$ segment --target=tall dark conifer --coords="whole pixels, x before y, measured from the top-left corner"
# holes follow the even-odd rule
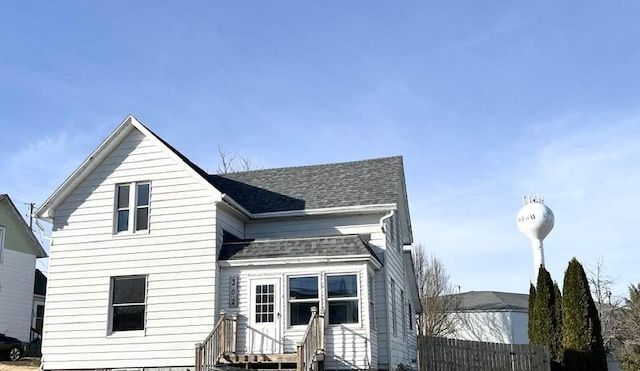
[[[530,287],[528,301],[528,335],[529,343],[533,344],[533,339],[535,339],[535,328],[534,324],[537,320],[535,316],[535,306],[534,306],[536,294],[536,290],[534,285],[530,282]]]
[[[563,357],[564,351],[562,343],[562,297],[561,292],[558,286],[557,282],[554,282],[554,301],[555,299],[554,308],[556,324],[554,344],[555,348],[557,349],[556,354],[556,361],[559,365],[563,363]]]
[[[560,324],[560,319],[557,315],[557,301],[560,299],[554,288],[554,283],[548,271],[542,266],[540,266],[533,305],[533,316],[530,315],[529,321],[530,337],[530,343],[540,345],[548,345],[550,350],[553,370],[557,370],[561,368],[561,361]]]
[[[604,349],[600,323],[596,307],[591,294],[586,275],[582,266],[574,257],[569,263],[564,279],[562,309],[563,326],[562,331],[562,340],[564,356],[564,363],[567,370],[578,371],[607,371],[606,353]]]

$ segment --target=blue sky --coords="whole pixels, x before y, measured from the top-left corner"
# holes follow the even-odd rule
[[[8,192],[23,211],[25,202],[41,203],[130,112],[199,165],[212,172],[218,167],[217,146],[249,156],[263,168],[336,162],[403,154],[415,240],[441,259],[460,290],[490,290],[526,292],[533,271],[529,242],[517,231],[514,220],[524,194],[541,193],[556,214],[556,227],[545,242],[547,267],[560,283],[568,261],[574,256],[588,266],[604,256],[607,273],[618,281],[615,294],[624,294],[626,284],[640,281],[640,238],[637,230],[640,201],[640,49],[639,2],[516,2],[471,0],[451,2],[386,2],[220,1],[0,2],[0,142],[0,192]]]

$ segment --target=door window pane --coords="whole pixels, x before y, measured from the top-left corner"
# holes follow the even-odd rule
[[[271,284],[266,285],[256,285],[255,323],[274,323],[275,301],[275,297],[274,293],[275,285]]]

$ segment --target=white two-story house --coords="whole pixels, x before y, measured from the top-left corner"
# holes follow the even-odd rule
[[[412,232],[401,156],[344,163],[261,170],[217,175],[209,175],[130,115],[41,206],[36,216],[53,224],[42,352],[44,370],[81,369],[149,369],[200,370],[223,364],[254,368],[343,369],[395,369],[400,365],[411,366],[416,358],[416,333],[415,314],[421,312],[410,254]]]
[[[7,194],[0,194],[0,334],[16,338],[24,343],[30,342],[31,326],[34,292],[34,275],[36,263],[36,259],[48,256]],[[11,356],[15,358],[23,355],[18,348]]]

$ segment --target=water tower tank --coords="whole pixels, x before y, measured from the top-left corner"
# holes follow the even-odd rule
[[[534,259],[534,284],[537,280],[537,275],[540,265],[544,266],[544,261],[543,240],[549,234],[553,228],[555,220],[554,215],[550,208],[545,205],[543,197],[536,196],[532,197],[524,197],[524,205],[517,215],[517,225],[519,230],[531,241]]]

